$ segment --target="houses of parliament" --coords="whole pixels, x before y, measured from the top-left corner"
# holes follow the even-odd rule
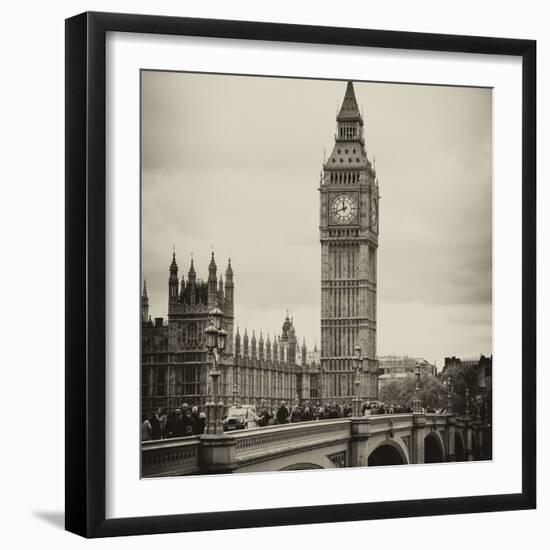
[[[235,285],[233,268],[229,260],[223,276],[219,275],[214,253],[211,254],[207,280],[198,279],[192,259],[186,276],[180,277],[175,252],[169,267],[167,320],[161,317],[151,319],[145,280],[142,295],[142,411],[163,407],[176,408],[183,404],[202,406],[211,396],[209,373],[211,365],[205,345],[205,330],[210,321],[209,313],[215,306],[223,312],[222,324],[228,335],[227,349],[221,359],[220,398],[227,404],[237,400],[246,404],[276,406],[283,400],[292,405],[295,401],[332,402],[349,401],[353,398],[355,377],[360,376],[360,396],[364,399],[377,399],[379,367],[376,357],[376,320],[378,224],[378,182],[374,168],[367,156],[362,119],[352,83],[348,81],[343,101],[336,120],[335,144],[331,154],[323,165],[318,191],[320,196],[321,290],[321,349],[308,351],[305,341],[299,342],[293,320],[287,313],[279,332],[265,337],[261,332],[246,329],[241,333],[235,323]],[[361,351],[360,373],[356,375],[354,359],[357,346]]]

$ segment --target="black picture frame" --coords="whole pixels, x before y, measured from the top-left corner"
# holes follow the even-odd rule
[[[108,13],[84,13],[66,20],[66,452],[66,530],[87,537],[97,537],[332,522],[527,509],[536,507],[536,118],[536,41],[528,40],[280,24]],[[106,35],[107,31],[228,38],[336,45],[344,45],[516,56],[522,59],[522,277],[522,474],[521,493],[452,498],[298,507],[112,519],[106,519],[105,457],[106,353],[105,317],[106,313],[106,150]]]

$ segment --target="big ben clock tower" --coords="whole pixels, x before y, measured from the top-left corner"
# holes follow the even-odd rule
[[[321,367],[323,374],[323,398],[326,402],[348,400],[354,395],[354,371],[353,356],[355,345],[361,348],[362,364],[360,398],[373,399],[378,398],[378,363],[376,357],[376,327],[378,220],[378,183],[375,170],[368,158],[365,147],[362,116],[359,111],[352,82],[348,82],[343,102],[337,117],[337,130],[333,151],[324,164],[320,185],[320,236],[322,260],[321,274]]]

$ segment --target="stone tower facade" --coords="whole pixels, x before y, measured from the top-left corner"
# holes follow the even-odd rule
[[[342,106],[338,114],[334,148],[323,166],[320,184],[320,235],[322,262],[321,269],[321,367],[323,378],[323,401],[338,401],[354,395],[354,372],[353,355],[355,346],[361,347],[362,365],[360,397],[375,400],[378,396],[378,365],[376,357],[376,326],[378,222],[379,191],[375,168],[368,158],[364,138],[364,124],[357,102],[352,81],[348,82]]]

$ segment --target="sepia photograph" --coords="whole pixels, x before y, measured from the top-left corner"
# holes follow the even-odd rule
[[[141,476],[154,477],[486,461],[492,459],[492,305],[493,251],[492,240],[492,88],[141,70],[141,78]]]

